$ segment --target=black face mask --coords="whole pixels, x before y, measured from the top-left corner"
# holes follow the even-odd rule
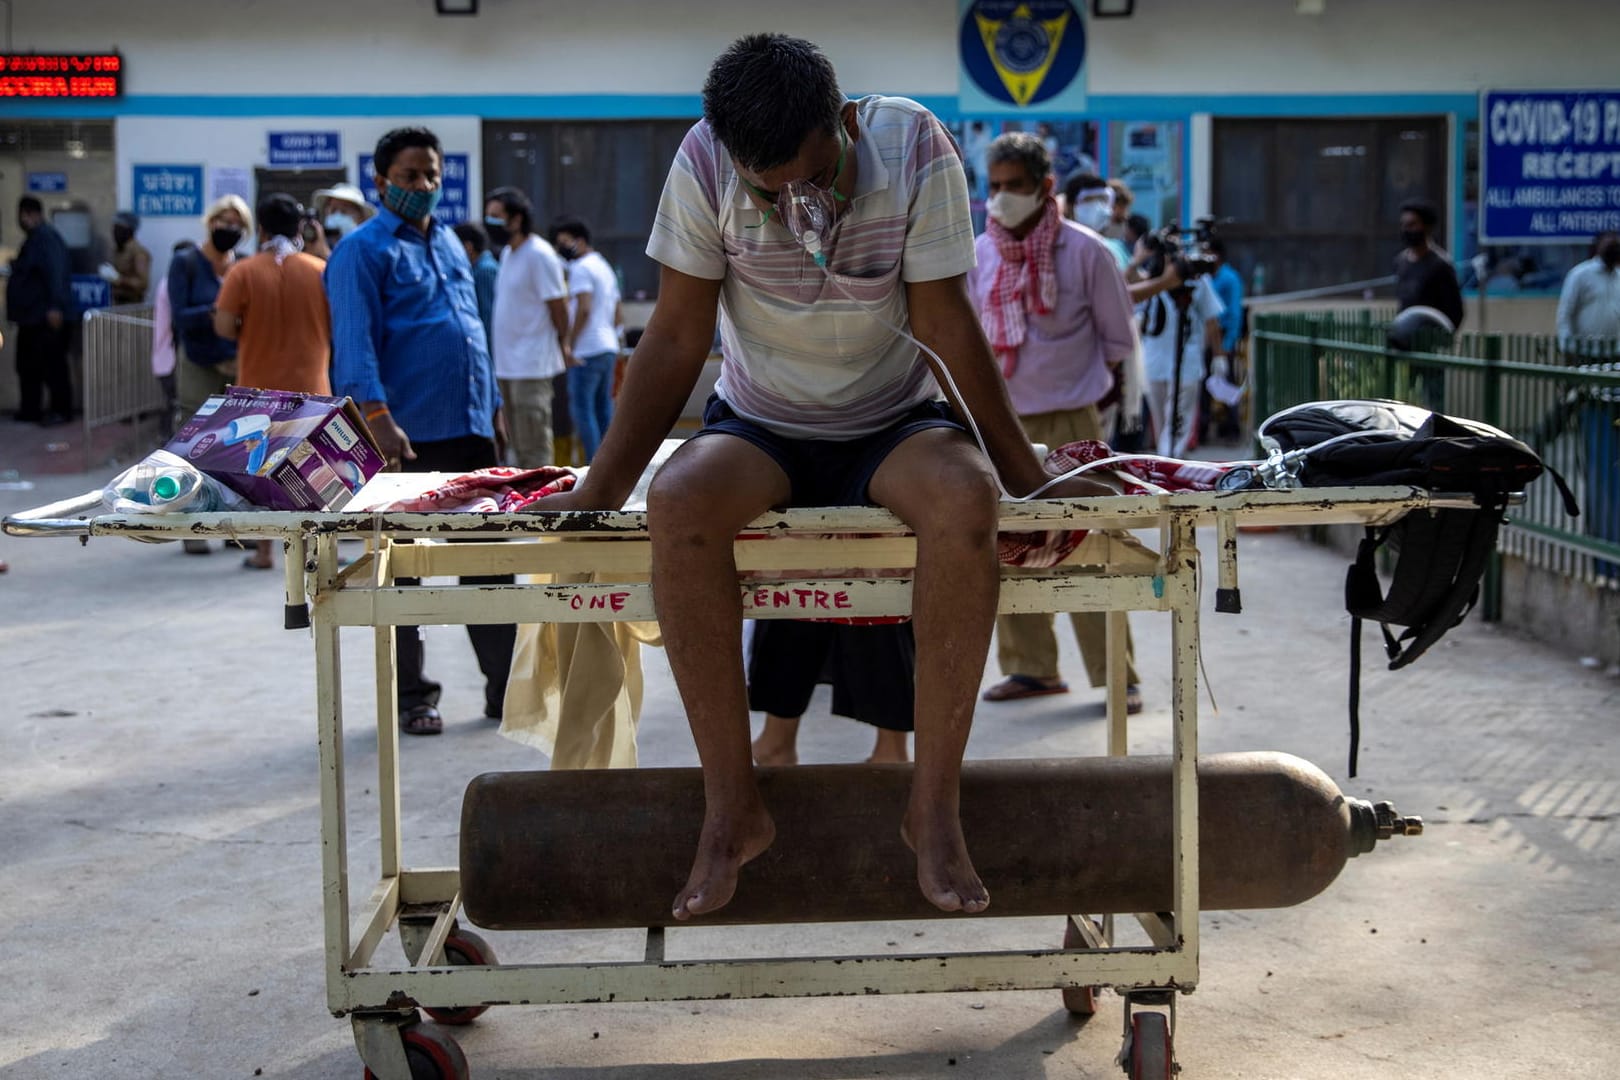
[[[1426,232],[1422,230],[1401,230],[1400,235],[1403,245],[1407,248],[1416,248],[1424,244],[1427,236]]]
[[[233,228],[213,228],[210,233],[210,243],[217,251],[222,253],[232,251],[241,240],[243,233],[241,229]]]
[[[506,224],[497,222],[486,217],[484,223],[484,227],[492,246],[496,248],[507,246],[511,238],[511,230]]]
[[[120,249],[133,239],[133,233],[127,229],[121,228],[115,228],[112,233],[115,244]]]
[[[566,260],[572,260],[578,257],[578,248],[573,244],[559,242],[555,247],[559,255]]]
[[[1604,264],[1611,269],[1620,264],[1620,243],[1610,243],[1603,246],[1598,252],[1598,256]]]

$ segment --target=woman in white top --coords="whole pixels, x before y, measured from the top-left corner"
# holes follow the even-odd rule
[[[605,258],[591,247],[589,226],[580,218],[564,217],[552,223],[550,234],[552,244],[567,263],[570,314],[570,343],[575,362],[567,372],[568,408],[587,463],[594,457],[613,412],[612,391],[622,325],[618,276]]]

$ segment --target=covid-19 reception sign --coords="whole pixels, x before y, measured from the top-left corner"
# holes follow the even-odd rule
[[[1086,27],[1080,12],[1070,0],[960,0],[959,49],[959,108],[964,115],[1027,114],[1072,114],[1084,111],[1086,103],[1085,61],[1087,49]]]
[[[1483,243],[1586,243],[1598,232],[1620,230],[1620,90],[1488,91],[1482,95],[1480,122],[1480,230]]]

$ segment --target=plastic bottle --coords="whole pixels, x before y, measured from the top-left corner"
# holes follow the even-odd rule
[[[103,503],[116,514],[153,513],[198,513],[252,508],[248,501],[201,472],[185,460],[165,450],[157,450],[113,480],[103,491]]]

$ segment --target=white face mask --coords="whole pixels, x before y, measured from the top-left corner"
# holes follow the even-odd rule
[[[1003,190],[998,192],[987,201],[986,207],[989,217],[1005,228],[1015,228],[1031,217],[1043,205],[1044,199],[1041,193],[1023,194],[1015,193]]]
[[[354,217],[348,214],[339,212],[328,213],[323,222],[323,226],[327,230],[345,234],[358,227],[358,223]]]
[[[1099,232],[1109,224],[1112,216],[1111,208],[1107,202],[1102,200],[1088,200],[1080,202],[1075,208],[1074,217],[1077,223]]]

